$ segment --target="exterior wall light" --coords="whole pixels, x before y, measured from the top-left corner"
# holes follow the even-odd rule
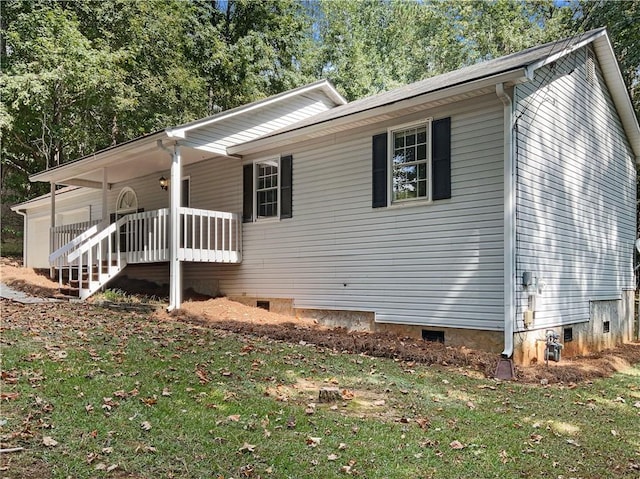
[[[161,189],[166,191],[168,189],[169,185],[169,180],[167,179],[163,176],[162,175],[159,179],[159,182]]]

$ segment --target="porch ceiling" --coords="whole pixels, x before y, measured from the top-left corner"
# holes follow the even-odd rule
[[[61,185],[75,185],[89,187],[101,187],[103,176],[103,167],[107,172],[107,182],[111,184],[125,181],[129,179],[149,175],[154,173],[167,175],[171,164],[171,155],[158,147],[158,140],[164,140],[164,146],[172,151],[175,141],[168,141],[165,132],[159,132],[116,147],[101,151],[89,157],[53,168],[31,176],[31,181],[54,182]],[[214,153],[185,146],[181,146],[182,165],[187,165],[218,156]]]

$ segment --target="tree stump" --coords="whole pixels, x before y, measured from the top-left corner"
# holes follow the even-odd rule
[[[341,396],[340,392],[338,388],[334,388],[324,387],[319,390],[319,394],[318,399],[320,403],[328,403],[337,401],[341,400]]]

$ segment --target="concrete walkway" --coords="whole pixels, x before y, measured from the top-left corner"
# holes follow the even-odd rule
[[[62,302],[62,300],[53,298],[46,298],[33,296],[21,291],[16,290],[7,285],[3,283],[0,283],[0,297],[6,299],[24,304],[32,304],[47,303]]]

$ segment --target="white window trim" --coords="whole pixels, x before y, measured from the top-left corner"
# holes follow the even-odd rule
[[[433,203],[432,196],[433,187],[432,182],[432,127],[433,117],[426,118],[394,126],[387,129],[387,170],[388,174],[387,183],[387,207],[399,207],[411,205],[421,205]],[[393,133],[399,131],[415,127],[421,125],[426,125],[427,133],[427,160],[426,164],[427,172],[427,197],[412,198],[397,200],[393,200],[393,160],[394,144]]]
[[[253,172],[252,176],[253,180],[252,194],[253,200],[254,222],[271,222],[280,220],[281,198],[281,183],[282,185],[281,176],[281,157],[267,157],[256,160],[253,161]],[[277,214],[274,216],[259,216],[258,202],[257,197],[257,170],[258,164],[268,162],[271,161],[276,161],[278,173],[277,174]]]

